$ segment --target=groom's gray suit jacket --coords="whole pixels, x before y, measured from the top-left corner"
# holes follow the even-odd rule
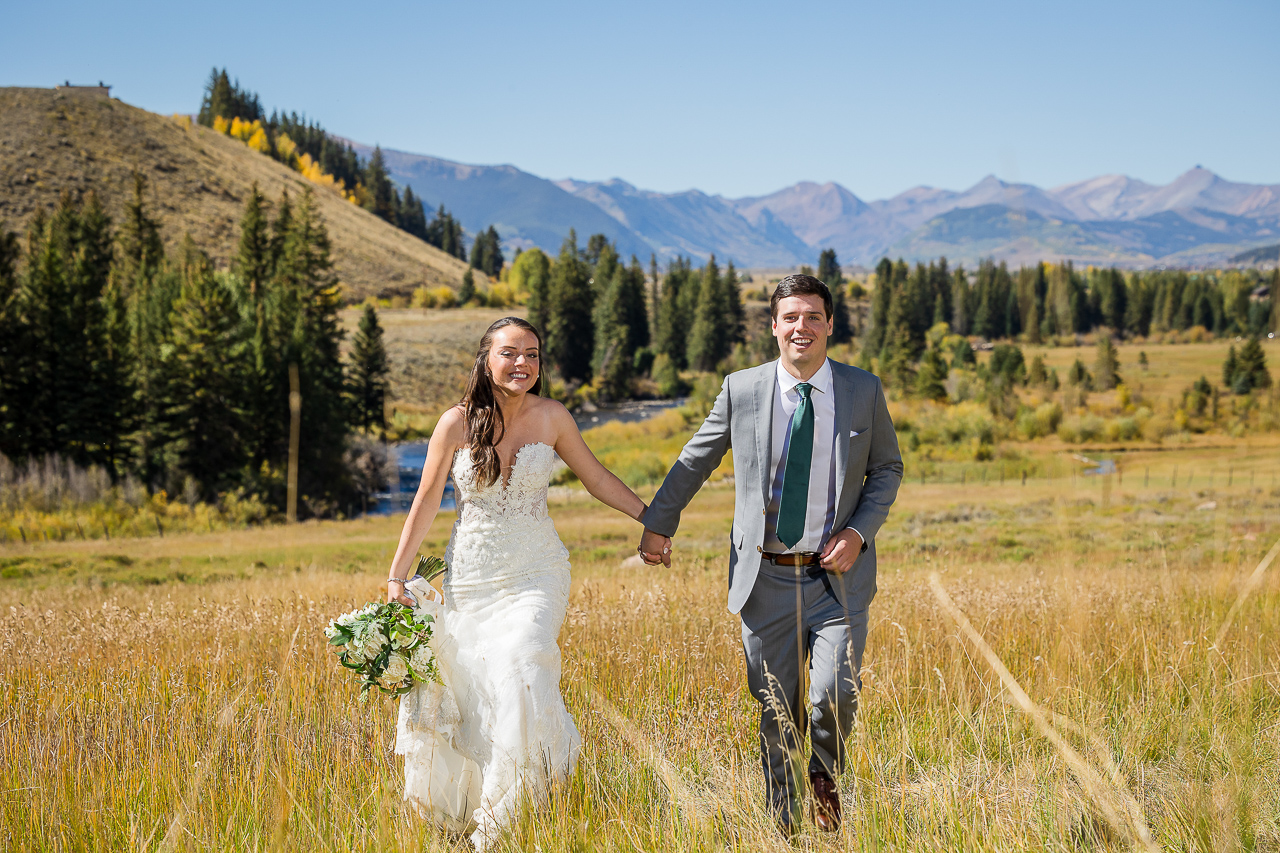
[[[667,536],[675,535],[682,511],[720,462],[727,449],[732,448],[736,496],[731,541],[728,610],[738,614],[753,589],[760,566],[760,553],[765,537],[765,514],[771,488],[772,422],[777,381],[777,360],[728,375],[707,419],[683,449],[642,520],[646,528]],[[848,573],[827,575],[839,600],[849,612],[867,608],[876,591],[876,561],[875,538],[895,498],[903,473],[903,464],[879,378],[866,371],[831,360],[835,399],[835,426],[836,508],[833,532],[854,527],[864,538],[863,552]]]

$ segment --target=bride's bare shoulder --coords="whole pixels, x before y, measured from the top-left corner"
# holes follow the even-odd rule
[[[548,422],[556,424],[562,423],[566,418],[572,421],[572,416],[561,402],[551,398],[541,397],[530,397],[536,407],[533,411]]]
[[[466,421],[462,406],[453,406],[445,411],[439,419],[431,436],[434,441],[438,438],[451,443],[461,444],[465,441],[466,431]]]

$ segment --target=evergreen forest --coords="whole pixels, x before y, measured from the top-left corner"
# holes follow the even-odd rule
[[[382,425],[387,367],[375,310],[366,311],[348,359],[341,358],[340,293],[331,269],[329,240],[310,189],[297,199],[284,195],[270,207],[255,185],[244,210],[239,245],[230,270],[215,270],[205,252],[188,237],[176,254],[164,253],[158,223],[144,204],[145,180],[138,174],[123,222],[111,223],[97,197],[65,194],[55,211],[36,217],[22,241],[10,232],[0,237],[0,454],[15,461],[60,458],[80,467],[105,470],[112,480],[138,482],[149,492],[183,496],[190,502],[248,501],[270,513],[285,508],[291,437],[291,395],[301,403],[295,438],[300,516],[333,516],[382,486],[382,472],[366,477],[376,446],[357,437]]]

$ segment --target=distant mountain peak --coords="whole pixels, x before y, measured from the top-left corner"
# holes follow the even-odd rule
[[[921,184],[886,200],[867,202],[836,181],[803,180],[767,195],[734,199],[693,188],[671,193],[642,189],[617,176],[603,181],[542,179],[511,166],[474,166],[383,149],[394,179],[410,186],[433,207],[442,202],[473,232],[494,223],[508,247],[536,245],[555,252],[571,226],[581,238],[603,232],[626,254],[705,258],[712,254],[745,267],[783,267],[816,262],[820,249],[834,248],[842,262],[872,264],[884,253],[941,254],[967,263],[979,257],[1028,258],[1037,253],[1046,258],[1074,257],[1091,262],[1183,263],[1213,236],[1213,251],[1230,254],[1280,237],[1280,185],[1233,184],[1198,164],[1163,187],[1120,174],[1103,175],[1047,189],[988,174],[961,192]]]

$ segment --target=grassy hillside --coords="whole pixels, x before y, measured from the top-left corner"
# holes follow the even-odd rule
[[[151,207],[161,220],[166,247],[172,249],[187,233],[220,264],[227,263],[238,242],[238,224],[249,189],[254,180],[273,202],[286,186],[295,197],[311,184],[295,172],[235,140],[199,126],[184,127],[176,121],[102,96],[31,88],[0,88],[0,228],[21,231],[38,210],[51,210],[62,191],[96,191],[116,222],[132,189],[131,174],[136,168],[148,178]],[[458,285],[466,265],[327,191],[316,187],[316,196],[331,237],[336,270],[350,298],[392,293],[406,295],[419,286]]]

